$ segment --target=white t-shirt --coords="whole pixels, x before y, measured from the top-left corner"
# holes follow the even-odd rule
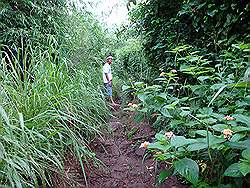
[[[108,83],[108,81],[105,74],[106,72],[108,75],[109,81],[112,80],[111,67],[108,63],[105,63],[103,67],[103,81],[104,83]]]

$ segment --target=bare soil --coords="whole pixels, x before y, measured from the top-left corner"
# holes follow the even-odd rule
[[[129,112],[118,111],[113,113],[114,116],[109,120],[110,130],[105,132],[102,138],[98,137],[90,145],[91,149],[96,153],[96,156],[103,164],[96,165],[92,164],[88,166],[86,172],[88,187],[93,188],[120,188],[124,187],[131,188],[149,188],[153,187],[170,188],[179,188],[186,187],[179,182],[176,177],[173,176],[168,178],[163,184],[159,186],[157,175],[159,174],[161,165],[157,164],[149,154],[147,154],[144,148],[139,148],[140,144],[145,141],[150,141],[153,137],[155,133],[151,128],[148,122],[136,123],[133,121],[135,113]],[[78,161],[70,154],[66,157],[65,166],[65,173],[64,178],[56,176],[54,183],[55,187],[87,187],[84,180],[84,176]]]

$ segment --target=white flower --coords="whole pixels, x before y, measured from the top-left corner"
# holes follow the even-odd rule
[[[171,130],[170,132],[166,132],[165,135],[168,139],[170,139],[175,136],[173,132]]]
[[[177,70],[173,69],[172,68],[171,73],[177,73]]]
[[[139,148],[147,148],[149,144],[150,143],[146,141],[142,143],[141,144]]]

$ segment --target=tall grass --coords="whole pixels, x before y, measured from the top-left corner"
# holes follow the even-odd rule
[[[0,78],[0,185],[15,187],[33,187],[51,185],[51,174],[56,171],[62,171],[63,167],[64,155],[66,151],[72,151],[78,158],[84,171],[83,163],[94,156],[88,146],[90,140],[99,133],[100,128],[105,122],[108,112],[101,93],[98,89],[99,78],[92,75],[99,74],[96,70],[85,64],[81,70],[69,67],[69,60],[60,56],[57,62],[53,62],[55,49],[50,50],[54,44],[50,44],[47,50],[43,51],[38,48],[28,52],[30,57],[28,62],[27,58],[22,59],[25,66],[29,64],[29,69],[19,67],[19,63],[20,59],[16,58],[12,62],[11,66],[7,66],[7,60],[11,59],[7,54],[1,59]],[[19,75],[22,71],[24,75],[24,79],[22,82]]]

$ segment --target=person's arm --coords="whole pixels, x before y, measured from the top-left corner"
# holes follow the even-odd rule
[[[105,75],[109,85],[111,85],[111,80],[109,80],[108,73],[105,73]]]

